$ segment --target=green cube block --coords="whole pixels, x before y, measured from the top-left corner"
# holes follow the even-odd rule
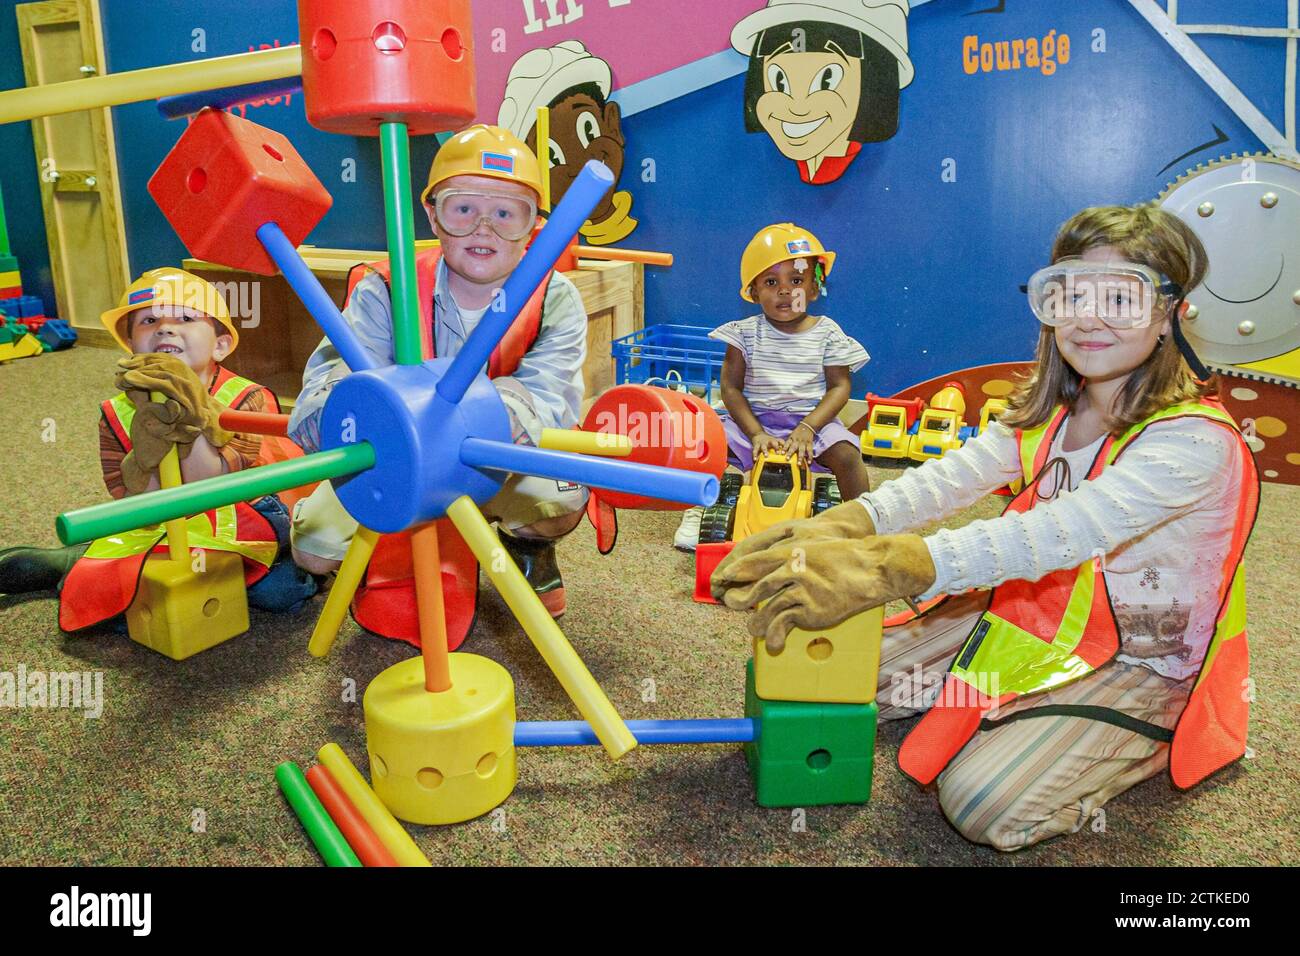
[[[0,273],[15,271],[19,271],[19,265],[17,259],[11,255],[0,255]]]
[[[870,799],[878,705],[777,701],[762,699],[756,693],[752,659],[747,665],[745,714],[756,722],[757,738],[744,748],[754,782],[758,805],[766,807],[793,807],[866,803]]]

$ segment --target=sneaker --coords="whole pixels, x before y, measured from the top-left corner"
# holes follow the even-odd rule
[[[697,547],[703,510],[701,507],[691,507],[684,512],[680,523],[674,535],[674,547],[679,550],[693,553]]]
[[[554,541],[543,539],[528,539],[511,535],[498,529],[499,536],[505,549],[516,563],[553,618],[560,618],[566,610],[566,598],[564,584],[556,561]]]

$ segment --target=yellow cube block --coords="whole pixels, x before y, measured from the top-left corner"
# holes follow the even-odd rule
[[[21,279],[20,272],[16,270],[10,270],[8,271],[0,272],[0,289],[9,289],[17,287],[21,287]]]
[[[883,606],[855,615],[830,630],[811,632],[796,628],[790,632],[783,650],[777,655],[770,654],[761,638],[755,641],[754,656],[756,691],[760,698],[772,700],[848,703],[869,703],[875,700],[883,629]]]
[[[515,702],[512,677],[499,663],[477,655],[457,652],[449,656],[451,690],[435,694],[426,690],[422,657],[411,658],[381,672],[368,686],[363,701],[372,788],[395,817],[416,824],[450,824],[479,817],[505,801],[516,784],[516,756],[514,744]]]
[[[210,551],[204,553],[204,570],[196,572],[189,561],[177,562],[165,557],[153,556],[146,561],[135,600],[127,611],[128,634],[132,639],[175,660],[182,660],[247,631],[250,626],[242,557],[234,553]]]

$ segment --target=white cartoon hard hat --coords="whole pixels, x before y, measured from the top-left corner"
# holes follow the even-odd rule
[[[910,11],[908,0],[768,0],[767,6],[744,18],[732,29],[731,44],[740,53],[751,57],[759,34],[768,29],[786,24],[808,21],[830,23],[859,31],[877,42],[898,60],[899,88],[905,88],[913,80],[915,71],[908,54],[907,17]]]
[[[610,95],[612,81],[611,69],[606,62],[588,52],[582,41],[569,40],[552,47],[532,50],[524,54],[511,68],[497,123],[524,140],[535,124],[538,108],[548,105],[564,91],[581,84],[595,83],[606,98]]]

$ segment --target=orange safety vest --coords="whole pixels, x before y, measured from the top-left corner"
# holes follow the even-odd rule
[[[420,647],[420,641],[409,537],[409,532],[380,536],[363,580],[354,597],[351,608],[354,619],[366,630]],[[448,648],[455,651],[463,642],[472,628],[476,612],[478,591],[478,563],[450,521],[444,518],[437,521],[441,558]],[[539,335],[544,311],[544,302],[553,272],[547,274],[490,356],[487,375],[492,378],[513,375]],[[421,309],[422,353],[427,360],[436,356],[434,329],[434,296],[441,251],[437,246],[416,254],[417,291]],[[391,283],[391,263],[387,259],[357,265],[350,271],[344,308],[349,304],[354,288],[369,270],[379,274],[387,286]]]
[[[1042,693],[1090,675],[1111,661],[1120,649],[1120,637],[1100,560],[1095,558],[1075,569],[1058,570],[1035,582],[1012,580],[995,587],[987,609],[955,658],[936,702],[904,741],[898,756],[901,769],[923,785],[932,782],[980,728],[990,710],[1023,696]],[[1120,437],[1108,436],[1086,478],[1091,480],[1116,461],[1150,424],[1180,417],[1201,417],[1230,428],[1243,448],[1240,500],[1221,582],[1216,627],[1189,699],[1173,732],[1113,710],[1079,705],[1050,705],[1016,711],[1009,719],[1060,713],[1105,721],[1171,744],[1170,773],[1175,786],[1187,789],[1245,753],[1249,703],[1244,691],[1249,664],[1245,616],[1244,549],[1258,510],[1259,480],[1253,457],[1232,418],[1215,398],[1172,406],[1137,424]],[[1022,513],[1034,507],[1046,456],[1068,413],[1059,406],[1046,424],[1017,434],[1025,486],[1006,509]]]
[[[544,313],[544,303],[553,273],[548,273],[528,301],[490,357],[488,372],[489,378],[512,375],[538,337]],[[415,256],[418,296],[421,312],[421,334],[423,355],[427,359],[436,357],[434,330],[434,297],[438,264],[441,258],[441,248],[435,247],[420,252]],[[391,264],[387,258],[373,262],[359,264],[350,270],[344,308],[348,305],[355,287],[369,270],[380,275],[386,285],[391,285]]]
[[[164,528],[152,526],[96,540],[65,577],[60,593],[60,629],[70,633],[111,618],[125,611],[134,600],[146,559],[150,553],[168,554]],[[241,502],[186,519],[192,547],[238,553],[244,558],[246,586],[251,586],[265,576],[277,552],[275,531],[268,521],[248,504]],[[123,392],[101,403],[103,417],[128,453],[131,449],[130,426],[135,407]],[[220,366],[209,393],[227,408],[237,406],[251,390],[263,387]],[[301,449],[285,438],[263,438],[258,464],[302,455]],[[278,412],[278,401],[268,389],[269,411]]]

